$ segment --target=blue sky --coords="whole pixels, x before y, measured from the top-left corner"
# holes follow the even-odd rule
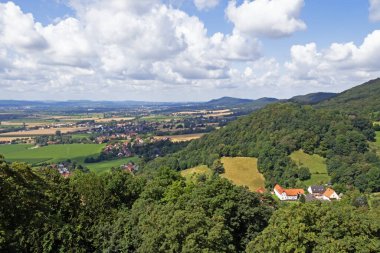
[[[143,0],[138,3],[133,0],[126,0],[122,5],[115,0],[15,0],[11,2],[0,0],[0,7],[0,48],[0,87],[3,91],[0,98],[27,99],[86,99],[178,101],[183,100],[205,100],[227,95],[250,98],[267,97],[286,97],[318,91],[341,91],[380,75],[376,59],[380,58],[380,0],[241,0],[237,1],[215,0]]]

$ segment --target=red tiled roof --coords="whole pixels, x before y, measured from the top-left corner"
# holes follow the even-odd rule
[[[281,194],[285,192],[287,196],[295,196],[299,194],[304,194],[304,190],[302,189],[283,189],[280,185],[276,184],[274,188],[279,194]]]
[[[324,191],[323,195],[329,198],[331,198],[331,194],[332,196],[335,192],[333,189],[329,188],[327,188],[325,192]]]

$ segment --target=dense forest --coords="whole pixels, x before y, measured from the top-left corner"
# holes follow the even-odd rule
[[[315,109],[310,106],[304,106],[288,103],[270,105],[259,111],[248,116],[240,118],[221,129],[192,142],[184,149],[176,153],[160,159],[155,160],[146,166],[147,170],[163,166],[179,170],[189,168],[201,164],[211,166],[213,162],[223,156],[241,156],[258,157],[259,170],[264,174],[268,187],[273,187],[277,183],[287,186],[302,186],[303,169],[298,167],[289,157],[292,152],[301,149],[310,154],[319,154],[327,159],[328,171],[334,184],[339,184],[340,188],[355,187],[363,191],[380,191],[380,161],[376,154],[368,150],[368,141],[374,141],[375,135],[371,121],[359,116],[350,117],[343,113],[329,110]]]
[[[349,196],[339,203],[327,204],[318,203],[310,204],[297,203],[289,206],[279,207],[271,196],[252,193],[246,188],[236,186],[216,175],[209,178],[199,177],[194,181],[185,180],[179,173],[169,169],[160,169],[144,175],[136,176],[124,171],[115,170],[109,173],[99,175],[77,171],[72,177],[65,179],[55,171],[46,169],[34,171],[25,164],[19,163],[8,164],[0,159],[0,228],[0,252],[7,252],[216,252],[270,252],[279,249],[283,252],[329,252],[336,251],[354,252],[358,249],[365,249],[365,252],[376,252],[380,241],[378,237],[380,227],[378,218],[379,209],[374,207],[370,208],[362,195]],[[346,224],[338,229],[335,224]]]
[[[365,83],[345,91],[339,94],[335,97],[328,100],[323,101],[315,106],[318,108],[322,108],[338,110],[345,112],[352,115],[362,115],[376,121],[380,121],[380,78],[378,78]]]

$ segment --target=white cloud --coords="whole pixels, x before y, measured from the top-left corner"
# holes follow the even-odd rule
[[[243,33],[257,36],[274,37],[281,37],[288,36],[297,31],[306,29],[306,25],[299,17],[300,12],[304,4],[304,0],[259,0],[251,1],[245,0],[239,7],[235,0],[230,2],[226,10],[226,14],[228,18],[234,25],[235,29]]]
[[[303,45],[294,45],[291,49],[291,60],[284,65],[290,71],[289,75],[296,80],[310,81],[328,86],[337,85],[343,85],[346,83],[356,83],[380,76],[380,63],[378,60],[380,57],[380,30],[375,30],[365,38],[362,44],[358,46],[352,42],[346,43],[333,43],[328,49],[322,50],[318,50],[317,45],[314,43]]]
[[[211,9],[215,7],[219,4],[219,0],[194,0],[194,3],[197,9],[200,10],[206,10]]]
[[[370,4],[369,10],[370,14],[369,16],[371,21],[380,21],[380,0],[369,0]]]

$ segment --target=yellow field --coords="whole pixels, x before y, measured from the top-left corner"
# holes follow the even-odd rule
[[[24,136],[26,137],[22,136],[24,137],[0,137],[0,142],[5,142],[3,141],[7,142],[11,142],[12,140],[23,139],[29,139],[32,137]]]
[[[164,136],[156,136],[153,138],[160,140],[168,138],[169,139],[173,142],[177,142],[188,141],[201,138],[204,134],[205,133],[197,133],[195,134],[188,134],[182,135]]]
[[[212,171],[205,165],[202,165],[192,168],[181,171],[181,175],[186,178],[189,179],[193,178],[195,175],[204,174],[208,176],[210,176],[212,175]]]
[[[67,128],[52,128],[42,129],[27,131],[23,131],[11,132],[0,134],[0,136],[4,136],[21,137],[25,137],[39,135],[54,135],[58,130],[62,132],[61,133],[65,134],[66,133],[70,133],[87,130],[89,128],[81,127],[73,128],[69,128],[65,127]]]
[[[256,158],[244,157],[236,157],[232,158],[228,157],[224,157],[220,160],[223,164],[225,169],[225,173],[221,175],[224,178],[228,179],[237,185],[242,186],[247,186],[250,191],[255,191],[261,187],[265,188],[265,180],[263,175],[258,171],[257,160]]]

